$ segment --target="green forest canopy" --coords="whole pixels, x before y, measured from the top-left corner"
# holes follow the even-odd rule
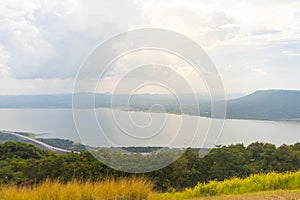
[[[222,181],[231,177],[246,177],[251,174],[264,173],[272,171],[280,172],[291,171],[295,171],[300,169],[300,143],[292,145],[284,145],[277,147],[272,144],[255,142],[246,147],[241,144],[220,147],[212,149],[205,157],[200,158],[198,153],[188,149],[178,160],[166,167],[157,171],[143,174],[131,174],[114,170],[106,166],[92,156],[89,152],[85,150],[79,153],[56,154],[52,152],[40,149],[32,145],[18,142],[7,142],[0,145],[0,182],[3,184],[20,184],[27,180],[32,180],[35,184],[48,179],[58,180],[62,182],[66,182],[75,179],[84,181],[89,180],[93,181],[102,180],[106,178],[115,178],[133,176],[144,176],[154,181],[156,190],[165,191],[171,188],[181,190],[187,187],[193,187],[199,182],[203,183],[212,180]],[[123,154],[111,152],[115,156],[120,156],[120,161]],[[140,156],[137,153],[130,156]],[[167,152],[164,156],[170,156]]]

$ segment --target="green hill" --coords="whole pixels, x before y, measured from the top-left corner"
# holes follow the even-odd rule
[[[300,118],[300,91],[284,90],[264,90],[260,91],[257,91],[251,94],[237,99],[227,101],[227,118],[246,119],[269,120],[288,120]]]

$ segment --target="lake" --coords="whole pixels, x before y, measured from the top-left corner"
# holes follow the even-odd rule
[[[0,130],[4,130],[30,132],[40,134],[47,133],[39,137],[70,139],[77,142],[81,142],[88,145],[97,146],[160,146],[183,147],[189,146],[198,147],[211,147],[215,144],[229,144],[242,143],[246,145],[252,142],[259,141],[272,143],[277,145],[286,144],[293,144],[300,141],[300,122],[278,122],[272,121],[242,120],[226,119],[222,130],[217,132],[207,132],[211,126],[212,119],[194,116],[159,113],[137,112],[128,112],[115,109],[104,108],[100,108],[95,110],[75,110],[76,126],[73,117],[73,113],[71,109],[0,109]],[[213,119],[220,125],[222,121],[218,119]]]

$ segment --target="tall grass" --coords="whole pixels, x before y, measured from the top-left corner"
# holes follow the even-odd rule
[[[19,188],[15,186],[5,186],[0,188],[0,199],[7,200],[75,200],[142,200],[147,199],[151,192],[153,186],[151,182],[145,179],[141,178],[125,178],[119,180],[109,179],[102,182],[98,182],[94,183],[90,182],[86,182],[82,183],[77,181],[73,181],[66,184],[59,183],[58,181],[50,181],[48,180],[39,185],[30,188],[22,187],[24,188]]]
[[[0,187],[0,199],[3,200],[83,200],[137,200],[156,199],[160,200],[167,199],[183,199],[195,197],[201,197],[219,195],[241,194],[255,192],[275,190],[291,190],[300,189],[300,171],[296,172],[278,173],[273,172],[265,174],[252,175],[245,179],[235,178],[222,181],[223,182],[211,181],[205,184],[200,183],[192,189],[191,187],[182,192],[156,194],[152,192],[153,184],[148,180],[141,178],[126,178],[118,180],[110,179],[100,182],[85,182],[73,181],[66,184],[63,184],[57,181],[52,181],[48,180],[39,185],[30,188],[13,186],[4,186]]]
[[[271,172],[267,174],[258,174],[252,175],[247,178],[243,179],[238,178],[234,178],[222,181],[223,182],[211,181],[208,183],[200,183],[192,189],[190,187],[183,192],[172,193],[158,194],[153,196],[153,199],[183,199],[193,197],[209,196],[220,195],[224,195],[241,194],[254,192],[274,190],[291,190],[300,189],[300,171],[296,172],[279,173]]]

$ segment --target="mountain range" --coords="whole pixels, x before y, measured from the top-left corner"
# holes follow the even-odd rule
[[[300,91],[292,90],[259,90],[248,95],[226,101],[227,107],[226,118],[239,119],[272,120],[300,120]],[[135,110],[146,110],[157,111],[151,107],[154,104],[159,104],[165,107],[164,112],[175,113],[181,113],[193,115],[199,115],[199,113],[195,111],[197,104],[193,101],[194,95],[188,94],[179,96],[183,99],[183,103],[179,106],[175,96],[163,94],[140,94],[131,96],[129,106],[128,103],[129,95],[112,95],[108,93],[103,94],[95,94],[95,102],[95,107],[112,107],[123,108],[128,107]],[[0,108],[72,108],[72,94],[58,94],[56,95],[0,95]],[[202,116],[211,117],[210,108],[211,106],[209,96],[196,94],[199,100],[198,105],[201,111],[200,114]],[[89,95],[94,95],[91,93],[78,93],[79,97],[85,98]],[[86,108],[90,106],[83,103],[78,107]]]
[[[227,118],[244,119],[274,120],[295,120],[300,118],[300,91],[286,90],[261,90],[240,98],[235,99],[227,101]]]

